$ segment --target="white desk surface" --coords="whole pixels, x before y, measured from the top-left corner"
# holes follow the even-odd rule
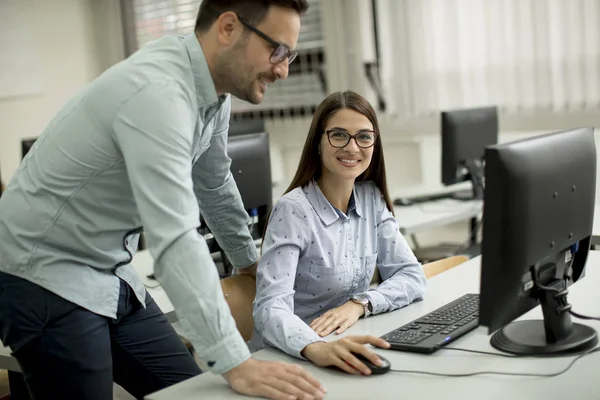
[[[153,298],[160,309],[167,317],[170,323],[177,321],[177,317],[174,311],[174,307],[163,288],[159,285],[158,281],[146,278],[147,276],[153,272],[153,260],[148,250],[140,250],[135,255],[131,263],[134,268],[144,283],[148,292]]]
[[[592,233],[591,244],[594,245],[600,245],[600,203],[597,203],[595,207],[594,218]]]
[[[316,367],[310,363],[292,358],[276,350],[268,349],[257,352],[253,356],[258,359],[286,361],[300,364],[316,377],[329,390],[326,399],[395,399],[436,399],[440,398],[457,399],[558,399],[571,398],[580,400],[591,399],[600,400],[600,388],[597,371],[600,367],[600,354],[594,353],[579,360],[564,374],[551,378],[486,375],[462,378],[442,377],[392,372],[380,376],[357,377],[340,372]],[[377,349],[379,353],[391,361],[392,368],[418,370],[443,373],[463,373],[481,371],[498,371],[544,373],[553,373],[564,369],[574,357],[554,358],[522,358],[516,359],[443,350],[429,355]],[[348,330],[347,334],[371,334],[380,336],[443,305],[465,293],[479,293],[479,256],[429,280],[426,299],[403,309],[362,320]],[[148,400],[193,399],[202,398],[215,400],[222,399],[247,398],[233,392],[222,377],[210,373],[206,373],[146,397]],[[590,255],[585,278],[570,287],[569,300],[575,311],[589,315],[600,315],[600,305],[595,294],[600,280],[600,252],[593,251]],[[454,347],[495,352],[489,343],[490,338],[484,328],[480,327],[452,343],[448,347]],[[521,319],[542,318],[539,306],[524,315]],[[599,329],[600,322],[584,322]]]
[[[408,235],[435,228],[470,219],[481,215],[483,206],[483,202],[478,200],[467,201],[463,201],[451,199],[444,199],[408,206],[394,206],[394,212],[398,222],[400,230],[403,234]],[[455,192],[461,190],[471,190],[471,182],[463,182],[452,186],[434,185],[420,185],[416,186],[399,188],[393,192],[392,198],[421,196]]]
[[[399,225],[400,231],[405,235],[412,234],[461,221],[467,220],[481,215],[483,207],[483,201],[479,200],[471,200],[465,201],[450,199],[444,199],[408,206],[394,206],[394,213]]]

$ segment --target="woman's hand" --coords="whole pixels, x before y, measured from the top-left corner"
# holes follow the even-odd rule
[[[361,305],[352,301],[348,301],[348,302],[339,307],[330,310],[325,313],[311,322],[310,326],[319,336],[324,337],[328,335],[337,328],[336,334],[340,334],[356,323],[359,318],[364,314],[364,307]]]
[[[333,366],[337,367],[346,372],[357,375],[359,374],[370,375],[371,371],[366,365],[359,361],[355,354],[361,354],[376,365],[381,365],[381,359],[364,345],[369,344],[383,348],[390,348],[389,343],[382,339],[371,335],[363,336],[350,336],[330,342],[317,342],[310,344],[303,349],[302,355],[316,365],[323,367]]]

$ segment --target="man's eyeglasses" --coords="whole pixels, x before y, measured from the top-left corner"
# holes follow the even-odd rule
[[[337,128],[326,131],[328,138],[329,143],[334,147],[339,148],[346,147],[349,143],[351,139],[354,139],[357,145],[362,148],[367,148],[371,147],[375,144],[377,132],[369,130],[361,130],[357,134],[351,135],[348,131],[341,129]]]
[[[270,46],[274,49],[270,57],[270,62],[275,65],[281,63],[287,58],[288,64],[291,64],[297,56],[299,54],[295,51],[291,51],[287,45],[278,42],[271,38],[267,35],[258,29],[251,25],[246,21],[238,16],[239,21],[247,28],[270,44]]]

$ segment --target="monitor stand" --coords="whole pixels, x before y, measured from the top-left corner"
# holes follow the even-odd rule
[[[570,308],[566,300],[568,291],[563,288],[564,284],[562,280],[555,280],[552,284],[548,285],[552,290],[539,290],[539,296],[544,318],[543,320],[529,320],[513,322],[505,326],[493,335],[490,342],[492,346],[498,350],[519,355],[554,355],[579,353],[595,347],[599,341],[596,330],[584,324],[572,323],[569,312]]]
[[[467,190],[455,193],[452,195],[452,199],[465,201],[472,200],[484,200],[484,168],[482,160],[478,159],[464,161],[463,166],[466,170],[466,174],[472,185],[472,191]]]

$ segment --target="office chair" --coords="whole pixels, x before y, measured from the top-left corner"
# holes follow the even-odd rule
[[[426,278],[428,279],[443,272],[461,264],[464,262],[469,260],[469,257],[462,255],[458,255],[456,256],[452,256],[435,261],[429,263],[423,264],[423,268]],[[374,288],[378,286],[382,281],[378,271],[376,267],[370,286],[370,288]]]
[[[428,279],[461,264],[464,262],[469,260],[469,257],[462,255],[456,255],[428,263],[423,265],[423,269],[426,277]]]
[[[256,278],[248,275],[233,275],[221,280],[221,287],[237,327],[245,341],[250,340],[254,328],[252,310],[254,301],[256,294]]]

